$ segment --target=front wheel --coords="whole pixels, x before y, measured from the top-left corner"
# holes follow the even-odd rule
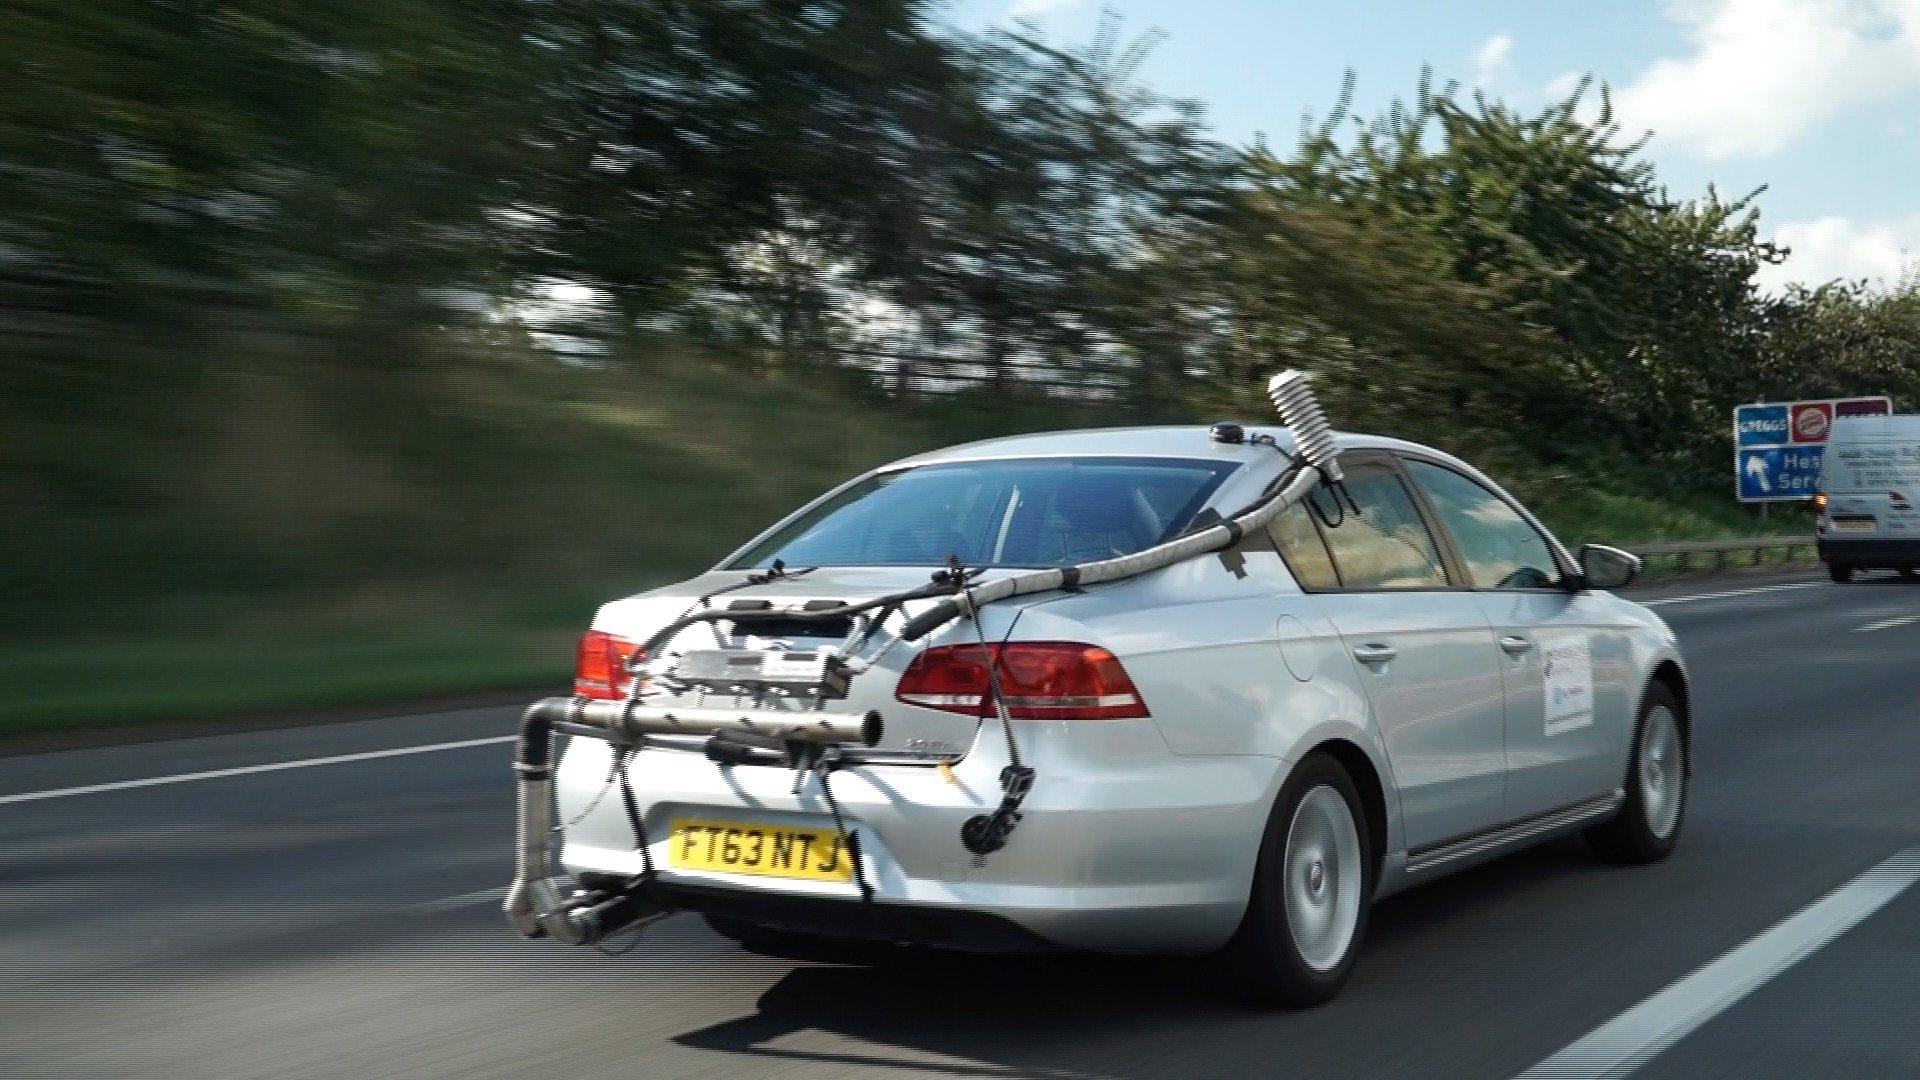
[[[1371,840],[1359,795],[1346,770],[1331,757],[1315,754],[1302,761],[1283,788],[1263,837],[1247,912],[1222,957],[1242,990],[1256,1001],[1297,1007],[1319,1004],[1335,996],[1348,977],[1364,937],[1374,880]]]
[[[1852,579],[1854,571],[1852,566],[1838,562],[1830,562],[1827,567],[1831,580],[1836,583],[1849,583]]]
[[[1680,726],[1681,709],[1671,688],[1657,681],[1650,686],[1641,707],[1632,747],[1626,781],[1626,800],[1616,818],[1587,830],[1588,840],[1600,855],[1614,861],[1636,864],[1650,863],[1666,858],[1676,846],[1684,813],[1690,770],[1687,748]]]

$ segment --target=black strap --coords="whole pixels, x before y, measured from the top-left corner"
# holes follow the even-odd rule
[[[836,800],[831,792],[830,777],[837,764],[832,758],[819,764],[820,786],[842,845],[848,852],[855,880],[864,903],[871,904],[874,898],[874,890],[865,875],[858,834],[848,829]]]
[[[650,844],[629,776],[627,766],[628,762],[637,751],[638,747],[615,747],[614,752],[614,769],[619,776],[621,797],[642,861],[641,882],[651,882],[656,876],[656,869],[651,857]]]
[[[972,817],[962,824],[961,837],[964,846],[977,857],[981,858],[1003,847],[1022,818],[1020,806],[1032,787],[1036,771],[1022,762],[999,676],[999,657],[988,644],[981,621],[975,616],[976,636],[982,651],[991,657],[988,674],[988,691],[1002,728],[1009,764],[1001,770],[1000,779],[1003,794],[1000,804],[991,813]],[[970,593],[966,598],[972,608]]]

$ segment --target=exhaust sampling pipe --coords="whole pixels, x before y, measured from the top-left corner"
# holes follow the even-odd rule
[[[732,710],[648,706],[635,701],[552,697],[533,702],[522,718],[515,764],[518,780],[516,870],[502,909],[526,937],[548,936],[569,944],[592,944],[661,909],[636,893],[582,893],[567,897],[554,877],[552,748],[555,725],[599,729],[611,737],[638,739],[654,734],[745,737],[791,743],[876,745],[883,736],[883,722],[878,711],[857,714],[804,711]]]
[[[516,869],[502,908],[521,934],[530,938],[548,936],[572,945],[588,941],[590,928],[569,918],[561,887],[552,875],[553,793],[551,774],[553,723],[565,719],[570,703],[567,699],[549,698],[534,702],[522,716],[514,766],[517,775],[516,844]]]
[[[552,699],[566,709],[562,720],[573,725],[603,729],[611,735],[635,738],[651,735],[721,736],[788,742],[874,746],[883,738],[884,726],[881,714],[872,710],[862,714],[796,710],[790,711],[663,707],[625,700]]]
[[[1342,482],[1332,430],[1309,387],[1307,374],[1290,369],[1271,378],[1267,392],[1294,440],[1296,469],[1284,488],[1258,501],[1232,519],[1127,556],[1008,577],[966,589],[908,621],[898,636],[904,641],[917,641],[959,616],[988,603],[1014,596],[1130,578],[1235,544],[1247,533],[1258,531],[1322,482],[1336,485]]]

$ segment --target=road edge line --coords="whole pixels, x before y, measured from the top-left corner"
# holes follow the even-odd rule
[[[1920,880],[1920,846],[1903,850],[1726,953],[1638,1003],[1519,1075],[1515,1080],[1593,1080],[1627,1075],[1748,996],[1755,990],[1876,913]]]
[[[1644,599],[1635,599],[1631,596],[1624,597],[1644,606],[1658,606],[1669,604],[1753,595],[1815,587],[1825,584],[1822,580],[1784,583],[1713,593],[1704,593],[1670,597],[1656,597]]]
[[[513,742],[518,736],[506,735],[371,751],[143,778],[4,795],[0,795],[0,805],[18,804],[72,796],[134,789],[294,769],[381,759]]]

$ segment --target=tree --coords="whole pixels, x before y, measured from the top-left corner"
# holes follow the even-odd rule
[[[1749,200],[1674,202],[1657,186],[1636,145],[1623,141],[1602,94],[1594,119],[1582,120],[1585,89],[1530,117],[1423,79],[1413,99],[1371,122],[1349,116],[1346,93],[1329,118],[1305,129],[1298,150],[1285,158],[1257,146],[1247,156],[1248,185],[1229,223],[1191,241],[1185,265],[1210,263],[1221,270],[1188,307],[1210,313],[1218,363],[1231,370],[1257,357],[1292,357],[1327,374],[1330,392],[1362,419],[1398,422],[1398,430],[1431,433],[1434,415],[1449,415],[1451,427],[1506,432],[1540,458],[1570,457],[1614,431],[1633,431],[1634,451],[1674,464],[1704,463],[1714,427],[1705,421],[1752,360],[1759,337],[1752,274],[1776,253],[1759,241]]]

